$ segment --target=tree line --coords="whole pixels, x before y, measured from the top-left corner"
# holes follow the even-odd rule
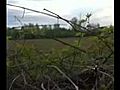
[[[53,28],[52,29],[51,25],[41,25],[42,27],[41,29],[38,24],[34,25],[35,24],[29,23],[27,26],[26,24],[20,28],[14,28],[16,27],[11,28],[7,28],[7,38],[10,39],[33,39],[48,38],[61,38],[72,37],[76,37],[81,35],[84,36],[89,36],[99,34],[102,32],[100,30],[104,28],[99,28],[99,30],[97,29],[91,29],[96,27],[97,27],[97,28],[101,26],[99,24],[93,25],[89,23],[89,19],[91,15],[89,14],[87,14],[85,19],[79,19],[75,17],[72,18],[71,21],[73,24],[75,28],[77,28],[82,29],[78,27],[79,26],[85,26],[87,22],[87,26],[86,26],[87,28],[92,30],[92,32],[88,33],[75,32],[73,28],[69,29],[71,28],[67,29],[68,28],[62,28],[61,29],[60,24],[54,24]],[[113,27],[112,25],[111,28]],[[108,27],[103,27],[106,28]],[[76,26],[77,24],[78,26]]]

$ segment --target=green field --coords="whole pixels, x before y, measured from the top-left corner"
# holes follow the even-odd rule
[[[84,50],[88,52],[86,53],[77,52],[78,51],[72,48],[67,49],[69,46],[63,44],[59,42],[52,39],[28,39],[24,41],[25,40],[8,40],[7,43],[7,49],[8,55],[7,59],[8,77],[10,78],[8,82],[10,84],[14,78],[13,76],[17,76],[18,75],[20,71],[18,67],[24,67],[25,72],[26,76],[27,79],[27,77],[31,76],[30,79],[28,78],[28,82],[34,82],[39,84],[42,82],[44,82],[46,86],[47,84],[45,80],[44,81],[44,76],[47,75],[54,80],[56,80],[56,82],[59,82],[59,86],[61,86],[61,88],[64,88],[65,81],[65,77],[62,77],[62,75],[54,69],[49,68],[49,69],[45,66],[48,65],[54,65],[58,67],[64,72],[70,76],[72,80],[77,81],[77,80],[82,78],[85,79],[81,76],[90,77],[89,78],[86,82],[85,80],[87,86],[85,87],[88,89],[80,89],[83,90],[91,90],[91,83],[92,81],[92,86],[94,86],[94,81],[96,80],[92,80],[91,76],[92,77],[94,78],[94,73],[91,69],[88,71],[83,72],[86,70],[86,66],[93,66],[95,62],[93,59],[95,58],[102,57],[108,57],[109,54],[110,56],[111,51],[110,49],[111,47],[114,51],[113,43],[114,39],[112,33],[110,36],[104,39],[108,44],[109,44],[110,48],[102,42],[95,36],[83,37],[80,41],[79,48]],[[111,77],[114,75],[114,70],[113,66],[114,62],[114,56],[112,53],[112,56],[108,58],[108,60],[105,64],[101,64],[99,65],[104,68],[102,69],[107,71],[104,71],[112,76]],[[78,44],[79,38],[59,38],[59,40],[61,40],[65,42],[75,46],[78,47]],[[101,83],[101,87],[106,83],[112,82],[110,81],[112,80],[107,77],[108,78],[104,78],[100,77],[105,82]],[[110,89],[104,89],[108,87],[110,86],[104,87],[98,90],[113,90],[113,81],[111,84],[112,88]],[[23,83],[22,79],[22,77],[15,82],[14,86],[20,86],[16,84],[18,83],[16,82]],[[34,50],[35,49],[36,49],[45,53],[39,53]],[[101,59],[97,62],[102,63],[104,59]],[[73,88],[68,82],[67,85],[71,88]],[[56,50],[52,52],[48,52],[52,50],[54,49]],[[19,49],[22,49],[22,52],[19,52]],[[79,77],[79,71],[81,74],[80,73],[81,77]],[[91,81],[90,83],[87,81]],[[27,90],[31,90],[33,89],[29,89]],[[65,89],[65,90],[69,90],[69,89]],[[72,89],[70,89],[70,90],[74,90]],[[24,43],[24,48],[23,46]]]
[[[57,41],[50,39],[32,39],[30,40],[25,40],[25,45],[27,46],[31,46],[31,45],[36,47],[40,49],[40,50],[44,50],[47,51],[45,50],[57,49],[61,49],[68,46],[64,45]],[[17,41],[13,40],[9,40],[7,44],[9,49],[12,48],[10,49],[14,48],[16,43],[23,44],[24,41],[22,40],[15,40]],[[72,44],[76,41],[74,40],[77,40],[77,38],[61,38],[63,39],[59,39],[66,42],[70,44]]]
[[[34,46],[40,49],[40,50],[44,50],[47,51],[45,50],[57,49],[61,49],[65,47],[69,47],[59,42],[52,39],[27,39],[29,40],[25,40],[25,46]],[[85,38],[80,41],[82,49],[83,47],[86,48],[92,44],[94,43],[89,43],[94,40],[92,40],[93,36],[92,38]],[[20,43],[18,44],[23,44],[24,41],[22,40],[9,40],[7,43],[8,48],[11,49],[15,47],[15,44]],[[76,44],[74,43],[80,39],[78,38],[59,38],[59,40],[61,40],[67,43],[72,44]]]

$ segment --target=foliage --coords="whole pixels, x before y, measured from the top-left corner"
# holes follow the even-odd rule
[[[79,37],[73,45],[86,51],[86,53],[80,51],[72,47],[67,47],[60,50],[53,49],[49,51],[45,52],[44,51],[40,51],[38,47],[33,44],[26,45],[24,41],[22,42],[24,43],[18,43],[14,44],[14,48],[10,48],[10,53],[8,53],[7,58],[7,71],[8,88],[9,88],[14,79],[19,75],[21,76],[16,80],[12,86],[12,89],[18,90],[18,88],[22,90],[26,89],[31,90],[38,88],[41,90],[43,87],[42,83],[44,84],[44,88],[51,90],[55,88],[54,90],[59,90],[57,89],[66,90],[74,90],[74,88],[68,80],[64,77],[62,77],[61,73],[53,68],[48,67],[48,65],[53,65],[57,67],[63,72],[70,78],[71,78],[74,83],[82,90],[90,90],[95,87],[96,79],[96,74],[94,69],[93,69],[95,64],[97,63],[100,71],[97,76],[98,78],[97,85],[98,90],[113,90],[114,88],[114,82],[112,81],[114,74],[114,70],[112,65],[114,65],[114,52],[113,43],[114,39],[113,37],[114,29],[110,29],[114,27],[107,27],[109,28],[104,28],[99,35],[92,36],[86,37]],[[50,30],[41,30],[42,34],[49,38],[54,34],[54,37],[61,35],[67,34],[67,31],[63,30],[65,32],[63,33],[58,30],[55,34],[48,31]],[[24,32],[28,34],[28,31]],[[36,36],[37,35],[36,30],[35,35]],[[107,62],[104,65],[103,62]],[[51,31],[55,32],[55,30]],[[78,36],[80,35],[79,33]]]
[[[88,33],[75,32],[72,28],[72,30],[64,28],[59,28],[61,27],[56,28],[55,25],[53,29],[44,25],[42,28],[41,27],[40,29],[38,24],[35,25],[30,23],[31,24],[22,26],[22,28],[21,29],[13,28],[8,28],[7,31],[7,36],[8,36],[12,37],[10,39],[16,40],[17,39],[33,39],[48,38],[56,38],[54,37],[58,38],[73,37],[77,37],[82,35],[86,37],[87,36],[91,36],[95,35],[94,36],[101,33],[102,32],[107,32],[111,33],[113,30],[113,26],[107,27],[106,27],[102,29],[99,28],[99,30],[97,29],[95,29]],[[81,26],[84,26],[81,24],[86,24],[87,20],[87,18],[85,19],[80,19],[80,20],[75,17],[74,16],[71,20],[71,21],[74,25],[75,28],[80,29]]]
[[[27,26],[26,26],[22,29],[24,30],[19,30],[15,29],[9,30],[8,28],[7,32],[8,30],[7,36],[11,36],[13,40],[14,39],[18,39],[22,36],[20,35],[24,35],[25,36],[20,39],[24,39],[22,38],[26,39],[34,39],[47,38],[60,37],[58,38],[69,37],[74,37],[76,33],[72,30],[67,29],[63,28],[55,28],[51,30],[52,29],[46,28],[38,29],[38,25],[37,27]]]

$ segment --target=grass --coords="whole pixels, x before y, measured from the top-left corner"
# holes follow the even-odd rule
[[[39,48],[39,50],[47,51],[53,49],[59,49],[59,50],[65,47],[69,47],[67,46],[62,44],[54,40],[50,39],[28,39],[30,40],[25,40],[25,45],[28,45],[26,46],[31,45],[32,45],[38,48]],[[59,39],[62,40],[68,43],[73,44],[75,42],[76,38],[63,38]],[[9,49],[15,48],[14,47],[16,42],[15,40],[9,40],[7,44]],[[23,42],[23,40],[16,41],[19,42],[18,43],[22,44]]]
[[[25,40],[25,46],[33,46],[37,48],[39,50],[41,50],[45,52],[48,51],[53,50],[51,49],[60,50],[68,47],[70,46],[67,46],[57,41],[50,39],[27,39],[29,40]],[[79,47],[85,50],[86,50],[97,45],[95,45],[97,38],[93,36],[91,37],[85,37],[80,40],[80,44]],[[16,42],[20,44],[23,44],[23,40],[16,40],[18,41],[13,40],[9,40],[7,43],[8,51],[11,49],[15,48],[15,46]],[[74,45],[76,41],[78,41],[79,38],[75,38],[71,37],[73,38],[58,38],[61,40],[67,43],[72,44]]]
[[[53,48],[56,49],[60,49],[66,47],[66,45],[64,45],[57,41],[50,39],[28,39],[26,40],[25,41],[25,45],[34,45],[35,46],[40,48],[38,49],[45,50],[49,50]],[[71,37],[73,38],[57,38],[65,42],[70,44],[74,44],[76,40],[77,41],[79,38],[75,38]],[[80,45],[86,47],[84,46],[88,45],[89,42],[89,45],[92,40],[93,42],[93,36],[92,38],[88,38],[86,37],[82,39],[80,43],[82,44]],[[8,44],[9,48],[13,48],[15,43],[18,42],[20,44],[24,43],[23,42],[23,40],[9,40],[7,43],[7,46]]]
[[[83,66],[93,66],[94,62],[93,62],[92,58],[94,58],[104,55],[103,57],[107,56],[109,49],[102,43],[104,42],[98,42],[100,41],[96,38],[98,37],[91,36],[89,37],[85,37],[81,39],[79,47],[85,50],[90,51],[86,54],[84,54],[80,53],[75,55],[73,52],[74,52],[74,49],[69,48],[71,49],[64,51],[60,52],[44,53],[39,53],[30,48],[32,46],[36,48],[45,52],[54,49],[59,51],[60,50],[67,48],[68,46],[62,44],[54,40],[50,39],[34,39],[26,40],[25,43],[25,48],[21,54],[18,53],[17,59],[14,57],[8,58],[8,66],[15,66],[14,60],[20,60],[20,65],[21,63],[25,63],[27,62],[29,64],[24,65],[25,70],[28,71],[32,78],[34,82],[39,84],[42,82],[45,86],[46,81],[44,78],[45,75],[47,75],[53,80],[60,83],[57,84],[62,87],[60,88],[64,88],[65,87],[61,85],[66,83],[67,86],[72,89],[64,89],[67,90],[73,90],[73,88],[75,88],[70,86],[72,85],[65,81],[65,76],[64,78],[57,72],[53,69],[49,69],[45,66],[48,65],[54,65],[58,67],[70,77],[70,78],[75,81],[73,82],[77,85],[79,79],[84,78],[90,78],[86,81],[86,89],[82,89],[84,90],[91,90],[94,84],[94,72],[91,70],[85,72],[83,71],[87,69],[84,67],[80,67]],[[18,45],[20,45],[20,47],[23,43],[23,40],[16,40],[18,41],[12,40],[8,40],[8,55],[11,54],[10,49],[14,49],[14,51],[17,51],[15,47]],[[109,66],[114,64],[113,59],[114,61],[113,57],[111,58],[110,58],[108,62],[111,64],[100,65],[105,68],[102,69],[105,70],[109,70],[105,72],[111,73],[112,77],[113,76],[114,68]],[[70,44],[76,45],[76,47],[78,43],[77,42],[78,38],[58,38],[61,40]],[[17,69],[10,68],[8,67],[9,71],[8,73],[12,76],[19,74],[16,72],[20,70],[16,68]],[[107,38],[109,42],[110,41],[112,43],[113,38],[109,37],[111,38]],[[110,79],[108,78],[106,79],[102,79],[106,82],[109,83],[109,81],[105,81]],[[107,89],[103,89],[107,87],[104,86],[104,88],[98,90],[109,90]],[[79,72],[82,73],[80,77],[79,76]],[[31,82],[30,78],[29,80],[28,78],[28,82]],[[40,78],[40,81],[34,81],[35,80],[39,80]],[[16,46],[16,42],[20,44],[18,44]],[[69,57],[65,58],[63,58],[67,56]],[[82,85],[79,87],[82,88]],[[98,62],[102,62],[101,60]],[[104,83],[100,85],[104,85]],[[26,73],[25,73],[26,75],[28,74]],[[36,83],[35,87],[37,85]],[[101,53],[102,51],[102,55]],[[80,82],[78,83],[80,84]],[[112,84],[111,86],[113,86]],[[29,90],[31,90],[30,88]],[[111,90],[113,90],[112,88]]]

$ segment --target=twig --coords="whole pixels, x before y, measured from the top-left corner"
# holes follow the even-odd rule
[[[113,82],[114,80],[114,78],[112,76],[105,72],[99,70],[97,71],[111,78],[112,80]]]
[[[98,90],[98,76],[99,78],[98,73],[98,65],[95,65],[95,78],[96,76],[95,85],[95,90]]]
[[[25,84],[28,86],[32,88],[38,90],[42,90],[40,89],[35,86],[29,85],[31,84]]]
[[[41,90],[35,86],[28,84],[28,83],[25,77],[23,70],[22,69],[22,74],[24,82],[24,86],[25,85],[37,90]]]
[[[51,79],[49,76],[45,75],[45,77],[46,77],[51,81],[55,84],[54,85],[59,89],[57,90],[61,90],[59,86],[52,80]]]
[[[20,75],[19,75],[15,77],[12,82],[9,88],[9,90],[11,90],[12,86],[16,79],[20,77]]]
[[[9,4],[7,4],[7,5],[20,8],[24,9],[35,12],[47,15],[57,18],[58,17],[47,13],[46,13],[35,10],[28,8],[20,6]]]
[[[14,16],[22,26],[23,26],[23,24],[20,19],[19,20],[17,16]]]
[[[109,46],[107,42],[103,40],[104,39],[98,36],[98,39],[102,41],[111,51],[113,53],[114,52],[110,46],[110,44]]]
[[[66,19],[55,13],[51,11],[44,8],[43,10],[47,11],[55,15],[60,19],[64,21],[65,21],[72,26],[75,31],[84,32],[85,34],[85,30],[89,31],[90,30],[85,27],[79,25],[75,23],[73,23],[73,22]],[[79,27],[85,29],[83,30],[82,31],[75,28],[74,25],[78,26]]]
[[[48,67],[50,67],[54,68],[61,73],[64,77],[68,79],[70,83],[74,86],[76,90],[79,90],[78,86],[72,81],[69,77],[56,66],[52,65],[48,65]]]
[[[110,81],[106,87],[108,87],[106,88],[110,87],[113,82],[114,81]]]
[[[8,66],[8,67],[13,68],[25,65],[29,62],[26,62],[24,63],[12,66]]]
[[[104,64],[105,64],[109,58],[113,55],[113,52],[111,52],[106,58],[105,56],[105,60],[101,63]]]
[[[42,89],[45,90],[46,90],[44,87],[43,83],[42,82],[41,87]]]
[[[75,24],[75,23],[74,24],[72,22],[46,9],[42,9],[45,10],[55,15],[51,15],[52,14],[44,13],[44,12],[40,12],[41,11],[33,10],[33,9],[29,9],[30,8],[22,7],[22,6],[12,5],[12,4],[6,4],[10,6],[13,6],[13,7],[19,7],[19,8],[26,9],[26,10],[29,10],[34,12],[41,13],[41,14],[44,14],[55,18],[61,19],[61,20],[66,21],[68,24],[70,24],[73,28],[76,31],[84,33],[87,32],[85,30],[89,31],[90,30],[82,26],[79,26],[78,24]],[[84,30],[79,30],[75,28],[74,25],[77,25],[78,27],[83,28]],[[56,15],[56,16],[55,16]]]
[[[25,8],[22,16],[22,18],[24,18],[25,12]]]
[[[22,68],[22,73],[21,73],[23,77],[24,82],[25,86],[27,83],[23,70]]]
[[[67,43],[58,39],[54,38],[53,39],[65,45],[69,46],[78,50],[84,53],[88,53],[86,51],[77,47]]]

